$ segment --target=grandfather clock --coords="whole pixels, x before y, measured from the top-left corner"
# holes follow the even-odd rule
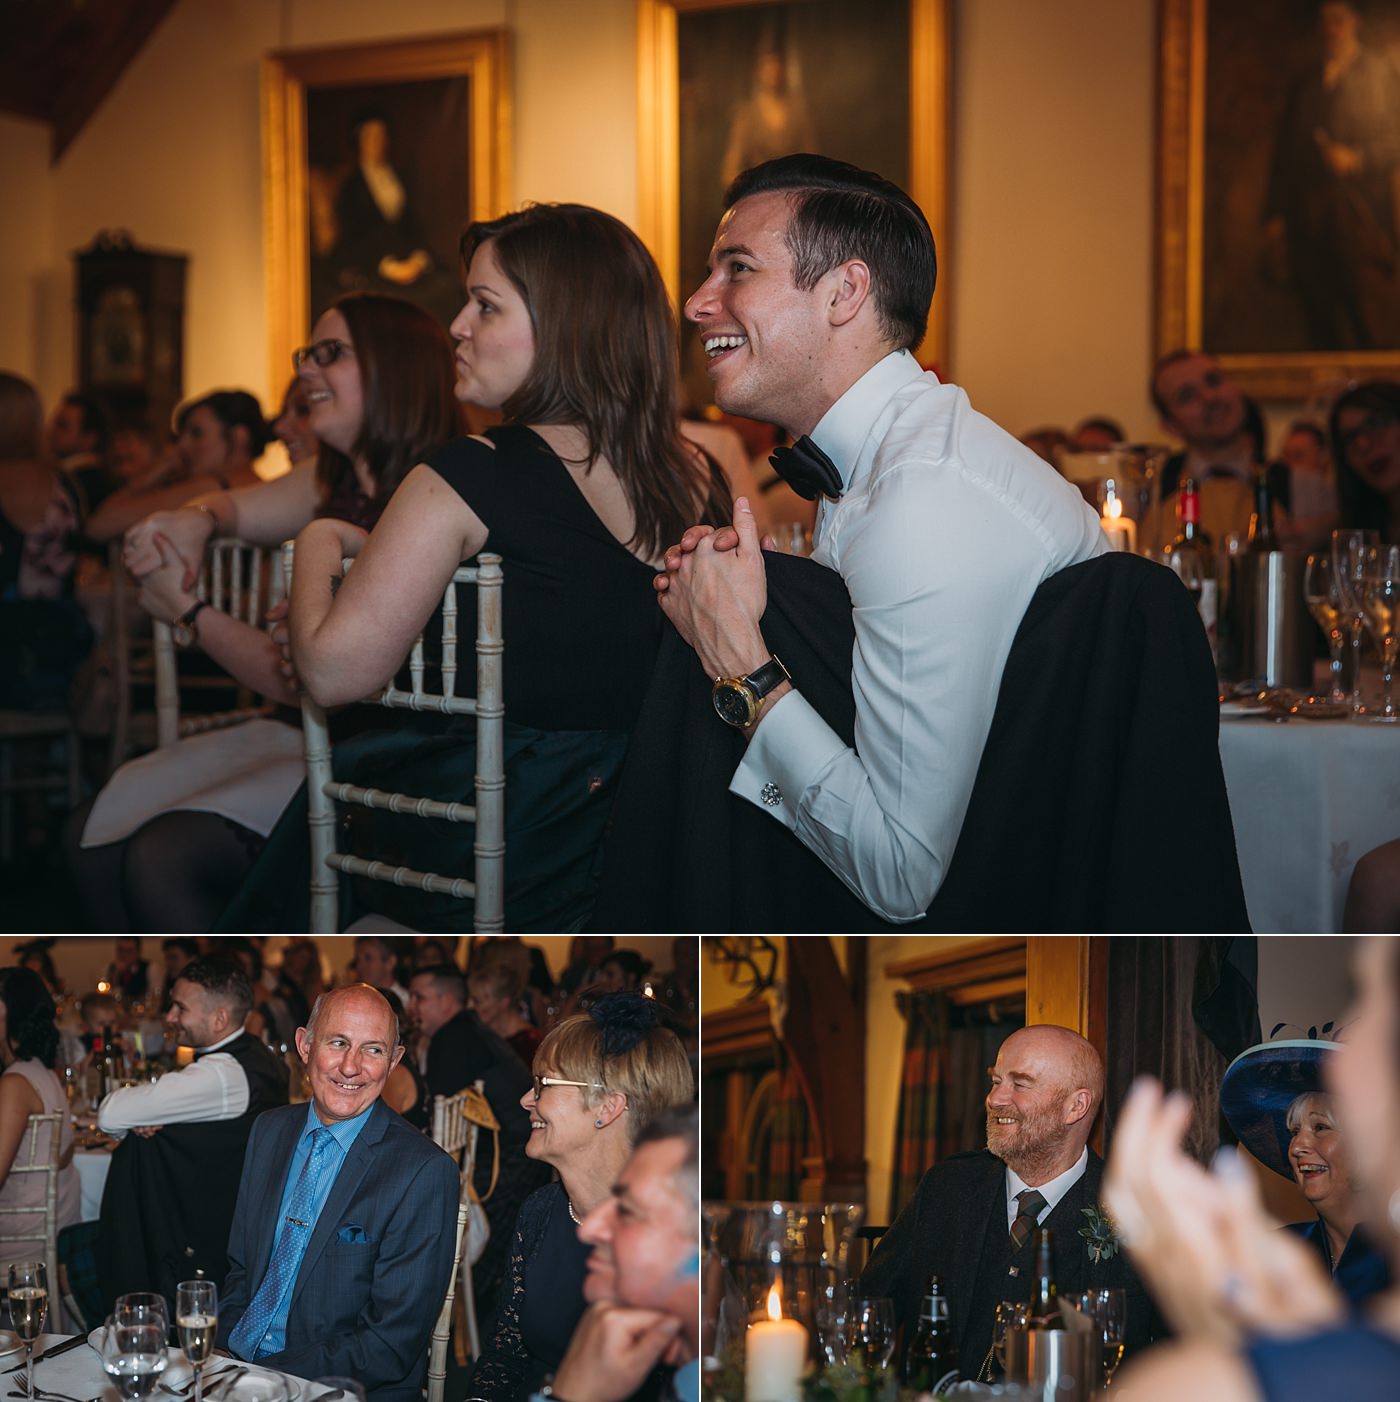
[[[173,410],[183,397],[183,322],[187,257],[137,248],[126,230],[102,230],[89,248],[75,253],[78,324],[78,380],[81,388],[103,401],[116,418],[145,421],[159,436],[167,430]]]

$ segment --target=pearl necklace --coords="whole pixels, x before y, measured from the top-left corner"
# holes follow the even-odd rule
[[[573,1222],[577,1225],[581,1225],[581,1220],[578,1216],[573,1205],[571,1198],[566,1198],[569,1214]]]

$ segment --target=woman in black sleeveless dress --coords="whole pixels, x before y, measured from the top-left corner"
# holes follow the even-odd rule
[[[680,435],[675,317],[656,266],[636,236],[615,218],[584,206],[537,206],[469,229],[461,242],[469,300],[453,323],[459,400],[504,413],[505,426],[446,445],[409,473],[370,536],[334,521],[315,522],[298,537],[291,614],[292,657],[307,691],[325,706],[361,697],[390,679],[429,620],[455,567],[486,549],[503,556],[504,701],[506,717],[506,921],[511,930],[576,928],[591,908],[599,844],[622,754],[646,689],[662,625],[651,582],[667,545],[695,520],[722,525],[730,509],[723,477]],[[376,764],[393,786],[431,797],[460,797],[470,786],[474,755],[468,727],[428,726],[406,721],[397,742],[358,762],[354,782],[373,785]],[[376,896],[376,908],[419,930],[465,928],[470,905],[393,889]],[[419,870],[439,859],[462,867],[470,860],[470,832],[424,838],[421,822],[400,838]],[[330,580],[344,554],[358,562],[333,598]]]

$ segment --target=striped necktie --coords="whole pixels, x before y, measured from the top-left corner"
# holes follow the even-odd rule
[[[1010,1245],[1013,1254],[1019,1253],[1038,1224],[1038,1216],[1047,1203],[1045,1198],[1037,1189],[1026,1189],[1016,1195],[1020,1211],[1011,1226],[1009,1235]]]

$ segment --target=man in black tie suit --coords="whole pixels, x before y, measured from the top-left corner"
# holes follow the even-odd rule
[[[992,1324],[999,1301],[1025,1302],[1029,1298],[1033,1260],[1032,1234],[1039,1225],[1053,1231],[1055,1281],[1062,1297],[1088,1289],[1121,1287],[1126,1292],[1126,1351],[1147,1344],[1157,1331],[1153,1306],[1103,1218],[1099,1198],[1104,1162],[1086,1146],[1104,1093],[1102,1060],[1089,1042],[1066,1028],[1041,1024],[1016,1031],[1000,1046],[986,1101],[988,1150],[957,1155],[931,1168],[876,1249],[861,1279],[862,1294],[891,1298],[907,1338],[915,1321],[923,1286],[930,1274],[938,1274],[947,1297],[964,1377],[986,1377],[991,1360]]]

